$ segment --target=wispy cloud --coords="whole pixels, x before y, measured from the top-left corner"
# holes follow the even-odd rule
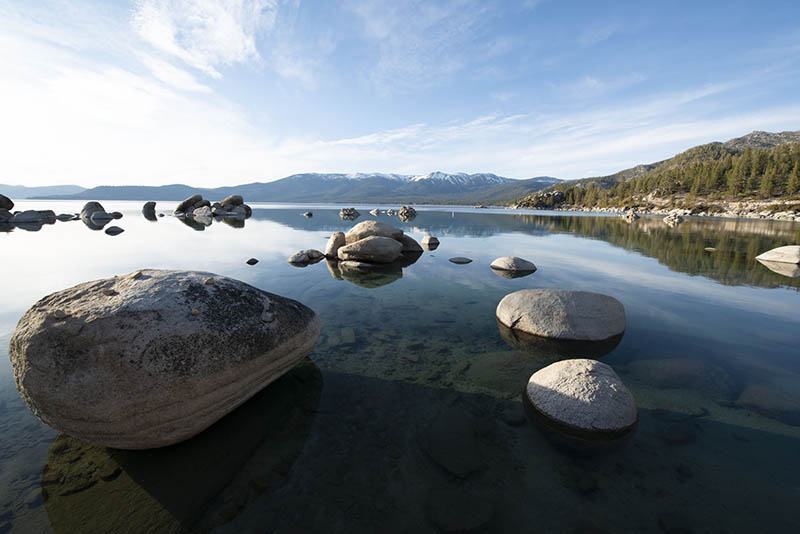
[[[272,28],[278,7],[278,0],[139,0],[135,6],[132,19],[133,26],[140,36],[157,50],[179,59],[213,77],[220,77],[219,67],[249,61],[262,59],[255,42],[258,36]]]
[[[584,29],[578,36],[577,41],[580,45],[588,47],[593,46],[607,40],[620,30],[621,26],[618,22],[613,21],[609,22],[597,23]]]

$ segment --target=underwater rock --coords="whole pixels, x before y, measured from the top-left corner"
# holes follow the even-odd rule
[[[611,367],[598,361],[586,359],[575,359],[554,363],[538,371],[531,376],[524,395],[526,409],[533,418],[555,432],[574,440],[588,444],[595,442],[615,442],[631,434],[635,428],[638,420],[638,412],[632,395]]]
[[[420,445],[425,452],[436,464],[457,477],[462,478],[481,469],[483,462],[478,448],[471,417],[461,409],[446,406],[423,432],[420,437]]]
[[[694,389],[706,397],[718,400],[730,400],[735,396],[737,389],[735,381],[725,370],[718,366],[704,361],[688,358],[668,358],[660,359],[635,360],[628,365],[628,372],[636,379],[659,388]]]
[[[620,335],[624,332],[626,323],[624,307],[619,301],[609,296],[590,292],[549,289],[530,289],[515,292],[505,296],[498,305],[496,311],[496,318],[508,328],[547,338],[552,338],[564,340],[601,341]]]
[[[310,360],[306,360],[196,437],[171,447],[142,451],[115,450],[85,442],[62,433],[52,443],[41,477],[41,493],[45,498],[45,509],[55,534],[90,533],[209,532],[227,521],[223,513],[226,503],[235,502],[237,511],[253,502],[261,495],[276,490],[286,479],[285,475],[301,452],[310,433],[323,387],[321,372]]]
[[[357,224],[350,229],[345,235],[346,244],[351,244],[371,236],[385,237],[398,240],[404,235],[403,230],[391,226],[377,221],[368,220]]]
[[[785,394],[766,385],[761,385],[757,384],[748,386],[741,394],[736,402],[738,406],[750,409],[766,417],[777,420],[789,425],[800,426],[800,399],[790,397]]]
[[[351,261],[342,261],[338,262],[337,269],[332,272],[333,277],[337,279],[336,272],[342,279],[361,287],[370,288],[375,288],[385,286],[402,278],[402,267],[396,262],[389,264],[372,264],[363,262]],[[332,261],[328,263],[330,270]]]
[[[296,365],[310,352],[319,337],[320,323],[314,312],[299,302],[262,291],[240,281],[203,272],[142,269],[139,277],[128,275],[89,282],[45,296],[23,315],[10,342],[9,351],[19,395],[42,421],[69,434],[91,442],[124,449],[143,449],[167,446],[195,436]],[[204,283],[211,276],[214,284]]]
[[[389,237],[370,236],[339,248],[337,253],[340,260],[348,260],[363,261],[381,263],[390,263],[397,259],[400,255],[403,247],[401,243]]]
[[[345,234],[342,232],[334,232],[330,237],[326,246],[325,253],[325,257],[329,259],[338,259],[338,249],[345,245],[346,241]]]
[[[784,246],[776,248],[756,256],[756,260],[762,261],[787,263],[792,264],[800,264],[800,245],[791,245],[789,246]]]
[[[518,257],[508,256],[495,259],[490,265],[490,268],[496,271],[506,271],[523,275],[535,272],[537,269],[533,263]]]

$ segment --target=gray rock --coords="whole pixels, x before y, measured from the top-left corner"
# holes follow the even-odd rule
[[[12,222],[16,224],[33,223],[42,223],[50,219],[50,216],[41,211],[33,210],[27,210],[25,211],[15,213],[13,217]],[[55,215],[51,210],[52,216],[53,220],[55,220]]]
[[[435,463],[454,475],[462,478],[482,468],[483,462],[477,444],[472,419],[461,409],[446,406],[437,417],[427,428],[420,437],[422,448]]]
[[[105,229],[105,233],[111,236],[115,236],[120,234],[124,232],[124,229],[121,228],[117,226],[112,226],[110,227]]]
[[[14,216],[10,211],[4,208],[0,208],[0,222],[7,222],[12,220]]]
[[[455,264],[468,264],[472,262],[473,261],[469,258],[463,257],[454,257],[449,259],[449,261]]]
[[[75,220],[75,216],[71,214],[64,213],[56,215],[56,219],[62,222],[65,222]]]
[[[302,214],[304,217],[309,218],[313,217],[313,213],[309,211],[307,211]]]
[[[350,229],[345,235],[346,243],[350,244],[370,236],[386,237],[398,240],[404,235],[402,230],[377,221],[368,220],[357,224]]]
[[[145,218],[150,221],[156,221],[157,219],[155,211],[156,202],[152,201],[149,201],[144,204],[142,209],[142,213]]]
[[[531,376],[525,391],[526,406],[533,409],[537,419],[559,433],[586,440],[612,440],[626,436],[633,431],[638,420],[638,412],[632,395],[611,367],[595,360],[573,359],[554,363],[538,371]]]
[[[8,210],[12,210],[14,206],[14,202],[9,198],[4,195],[0,194],[0,209]]]
[[[296,252],[288,258],[287,262],[294,264],[303,264],[316,263],[325,258],[325,254],[315,249],[307,249]]]
[[[361,214],[354,208],[341,208],[339,215],[342,220],[354,220],[358,218]]]
[[[124,215],[120,212],[116,211],[115,212],[111,212],[110,215],[111,215],[113,219],[117,220],[122,218],[123,216]]]
[[[349,244],[338,249],[338,256],[340,260],[351,260],[382,263],[390,263],[395,260],[400,256],[403,247],[401,243],[389,237],[371,236]]]
[[[756,257],[757,260],[764,262],[776,262],[794,264],[800,264],[800,245],[791,245],[776,248],[766,252]]]
[[[210,226],[213,221],[213,214],[212,209],[208,206],[203,206],[192,211],[189,215],[195,219],[198,222],[206,226]]]
[[[96,225],[103,225],[114,219],[113,215],[106,212],[97,211],[92,213],[90,217],[91,222]]]
[[[81,210],[80,215],[81,219],[85,221],[90,220],[91,216],[94,212],[105,212],[104,208],[99,202],[90,201],[85,204]]]
[[[496,271],[507,271],[523,273],[531,273],[537,270],[536,266],[531,262],[521,258],[512,256],[507,256],[503,257],[500,257],[494,260],[490,265],[491,268]]]
[[[202,272],[143,270],[137,279],[130,275],[84,283],[43,298],[23,315],[11,340],[9,350],[18,392],[34,413],[45,423],[80,439],[116,448],[142,449],[166,446],[192,437],[228,413],[301,361],[311,350],[319,337],[320,322],[312,310],[295,301],[265,292],[236,280]],[[211,276],[215,284],[204,283]]]
[[[203,198],[200,194],[196,194],[186,199],[178,204],[174,211],[175,214],[179,214],[186,213],[191,211],[197,207],[201,207],[197,204],[203,203]]]
[[[246,261],[247,264],[252,266],[253,265],[257,264],[259,261],[259,260],[255,258],[251,258]]]
[[[250,218],[252,214],[252,209],[249,205],[245,204],[242,206],[244,210],[245,218]]]
[[[422,238],[421,244],[424,249],[429,251],[436,250],[440,244],[440,243],[437,237],[427,235]]]
[[[242,195],[230,195],[221,201],[220,204],[223,206],[239,206],[244,204]]]
[[[587,341],[602,341],[622,334],[625,330],[626,322],[624,307],[618,300],[608,296],[590,292],[549,289],[530,289],[515,292],[505,296],[498,305],[496,312],[497,319],[508,328],[547,338]]]
[[[402,253],[421,254],[423,251],[423,249],[417,241],[411,237],[405,234],[404,234],[397,239],[402,245]]]
[[[325,257],[331,259],[338,259],[338,252],[339,248],[345,245],[346,241],[345,234],[342,232],[334,232],[330,237],[326,246],[325,253]]]
[[[412,207],[408,206],[403,206],[397,213],[401,220],[405,221],[409,221],[414,219],[417,214],[416,210]]]

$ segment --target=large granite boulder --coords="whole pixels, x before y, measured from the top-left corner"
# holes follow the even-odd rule
[[[99,202],[91,201],[85,204],[81,210],[80,215],[81,219],[85,222],[90,220],[92,214],[96,212],[104,212],[106,211],[102,205]]]
[[[595,360],[583,359],[573,359],[554,363],[534,373],[527,384],[524,397],[526,408],[531,416],[545,427],[569,438],[589,442],[602,442],[615,441],[628,435],[635,429],[638,419],[638,412],[632,395],[611,367]]]
[[[489,266],[495,271],[508,271],[513,273],[528,274],[535,272],[537,269],[535,265],[531,262],[521,258],[512,256],[506,256],[495,259]]]
[[[44,297],[23,315],[11,340],[9,352],[19,393],[34,413],[47,424],[86,441],[122,449],[145,449],[171,445],[196,435],[296,365],[310,352],[319,337],[320,323],[313,311],[296,301],[263,291],[242,282],[208,273],[188,271],[141,270],[128,275],[89,282]]]
[[[330,237],[326,246],[325,253],[325,257],[329,259],[338,259],[338,250],[346,244],[346,238],[344,232],[334,232]]]
[[[346,244],[350,244],[370,236],[375,236],[386,237],[398,240],[404,235],[403,230],[391,226],[377,221],[368,220],[357,224],[350,229],[345,235]]]
[[[14,202],[9,198],[4,195],[0,194],[0,209],[7,210],[12,210],[14,206]]]
[[[13,217],[12,221],[16,224],[32,223],[53,224],[56,220],[56,214],[51,210],[28,210],[20,212],[16,212]]]
[[[374,236],[370,236],[350,244],[348,244],[338,249],[338,256],[340,260],[350,260],[380,263],[390,263],[397,259],[401,254],[403,246],[400,242],[388,237]]]
[[[800,264],[800,245],[791,245],[776,248],[766,252],[756,257],[757,260],[764,262],[777,262],[793,264]]]
[[[4,208],[0,208],[0,223],[4,223],[10,221],[14,218],[14,214],[9,211],[9,210]]]
[[[542,337],[566,340],[593,341],[603,341],[624,334],[626,323],[624,307],[618,300],[605,295],[587,292],[552,289],[529,289],[515,292],[505,296],[498,305],[496,312],[497,319],[506,327]]]
[[[229,206],[227,205],[235,206],[239,206],[244,204],[242,195],[230,195],[221,201],[220,204],[223,206]]]
[[[203,198],[201,194],[197,194],[190,197],[179,203],[176,207],[174,211],[175,214],[182,214],[187,213],[193,211],[196,207],[200,207],[203,202]]]
[[[416,254],[421,254],[423,250],[422,246],[413,238],[403,233],[397,240],[403,245],[402,252],[405,254],[409,253]]]

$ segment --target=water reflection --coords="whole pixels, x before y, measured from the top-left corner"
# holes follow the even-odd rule
[[[800,265],[788,263],[762,260],[756,260],[770,270],[780,275],[792,278],[800,277]]]
[[[54,532],[75,533],[208,531],[231,520],[261,494],[272,491],[283,483],[309,434],[322,391],[321,371],[307,358],[301,364],[195,438],[170,447],[143,451],[129,451],[100,447],[60,433],[52,444],[42,476],[42,488],[46,510]]]
[[[601,341],[585,341],[550,339],[507,327],[497,319],[497,324],[501,337],[508,345],[517,350],[531,355],[543,361],[553,362],[565,359],[582,357],[597,359],[609,353],[617,347],[623,338],[623,333]]]

